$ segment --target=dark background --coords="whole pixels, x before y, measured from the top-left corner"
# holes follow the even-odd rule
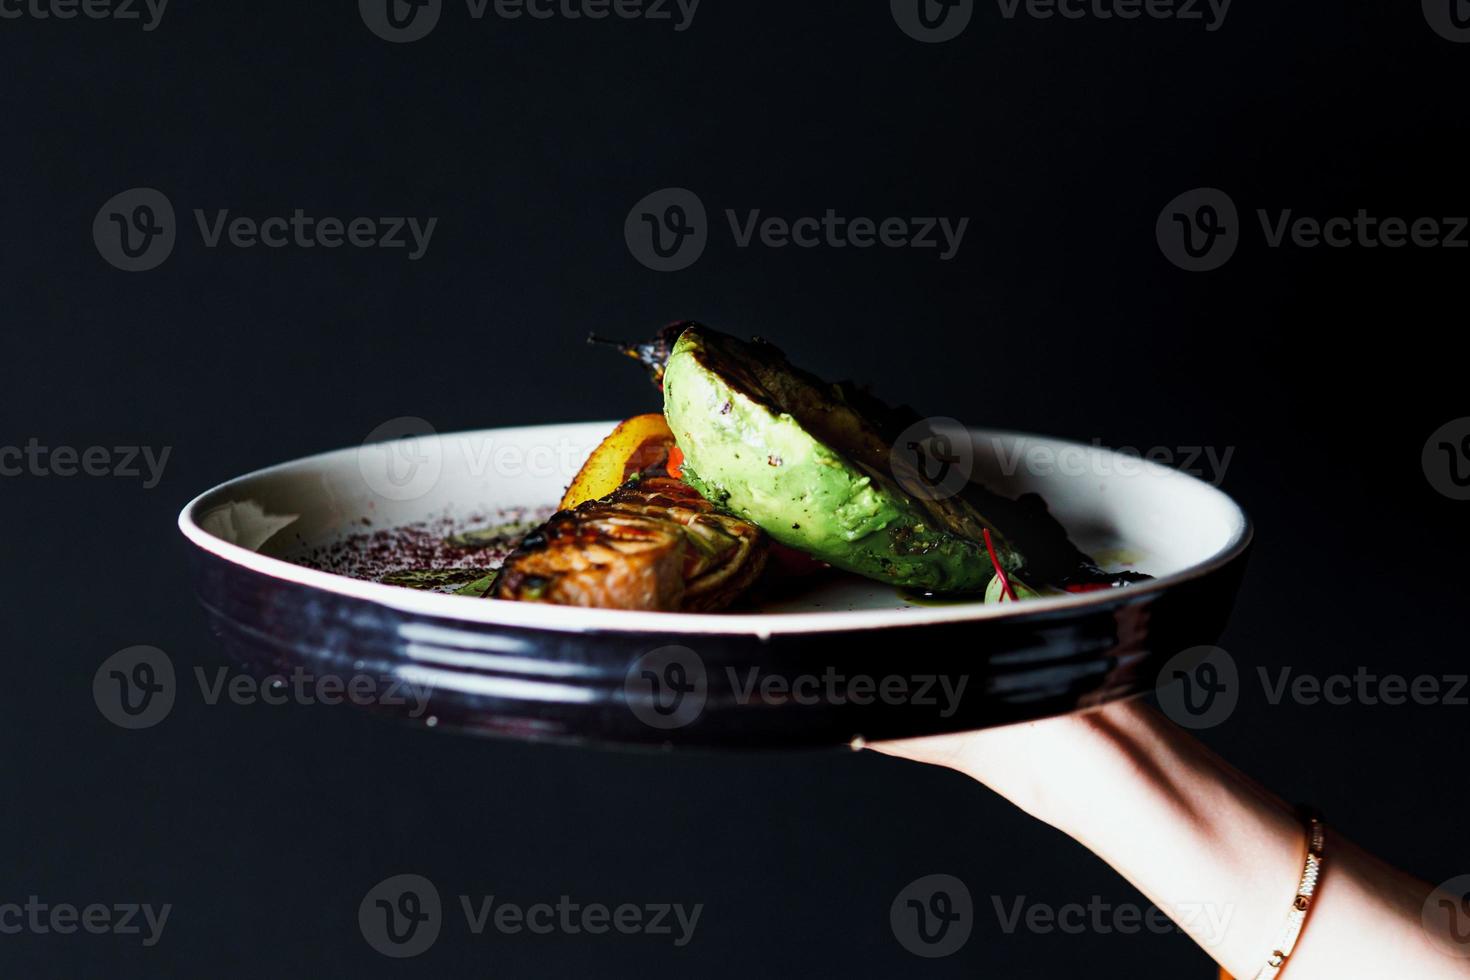
[[[260,466],[358,442],[383,420],[417,414],[442,430],[626,416],[655,404],[639,373],[581,346],[588,329],[633,336],[680,316],[774,339],[800,362],[940,415],[1119,446],[1236,448],[1224,485],[1257,521],[1259,544],[1225,645],[1240,663],[1318,672],[1463,673],[1466,509],[1429,487],[1419,453],[1436,426],[1468,413],[1464,395],[1464,250],[1267,248],[1254,209],[1412,217],[1465,215],[1462,94],[1469,49],[1435,35],[1416,6],[1237,0],[1220,30],[1174,20],[1006,20],[987,2],[956,41],[922,45],[899,31],[885,3],[702,2],[690,30],[644,21],[474,21],[453,1],[428,39],[392,46],[371,35],[351,2],[172,2],[156,32],[113,21],[0,20],[0,174],[0,444],[172,446],[164,481],[26,476],[1,479],[8,662],[0,738],[5,781],[0,901],[173,903],[159,946],[120,936],[0,936],[0,975],[11,976],[891,976],[1212,976],[1208,959],[1181,936],[1001,934],[989,900],[1142,902],[1124,882],[1080,848],[960,776],[865,754],[637,755],[504,743],[404,728],[349,709],[207,706],[187,696],[158,728],[124,733],[98,715],[89,684],[103,658],[134,643],[163,647],[183,670],[224,663],[193,601],[176,511],[201,489]],[[1319,803],[1341,831],[1432,882],[1470,871],[1463,826],[1468,707],[1272,705],[1248,682],[1239,711],[1206,739],[1287,797]],[[451,925],[424,957],[394,962],[371,951],[357,930],[356,904],[384,876],[424,873],[447,895],[705,904],[694,942],[680,950],[655,937],[470,937]],[[204,249],[191,222],[193,207],[252,214],[439,216],[428,255],[410,263],[402,250]],[[734,248],[724,208],[781,215],[970,216],[961,252]],[[908,880],[937,871],[962,877],[980,906],[975,935],[957,956],[928,962],[904,952],[887,927],[888,902]],[[691,269],[662,275],[637,264],[623,241],[623,218],[643,195],[669,185],[695,189],[715,221],[709,249]],[[1191,275],[1164,260],[1153,227],[1166,201],[1198,185],[1228,190],[1246,225],[1238,253],[1219,271]],[[114,193],[158,187],[180,212],[179,246],[158,270],[128,275],[103,263],[90,235],[94,214]]]

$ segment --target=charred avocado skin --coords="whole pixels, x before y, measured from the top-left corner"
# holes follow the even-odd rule
[[[888,471],[888,445],[877,422],[850,403],[845,391],[792,367],[777,349],[761,342],[748,343],[695,324],[685,329],[674,346],[664,374],[665,416],[684,455],[684,478],[711,502],[760,526],[776,540],[846,570],[903,587],[936,592],[981,591],[995,572],[979,533],[985,523],[959,503],[921,501],[907,494]],[[1011,572],[1021,560],[1002,538],[996,539],[1000,561]]]

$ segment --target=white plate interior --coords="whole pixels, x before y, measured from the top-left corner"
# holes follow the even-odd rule
[[[464,524],[489,523],[518,510],[538,515],[553,507],[587,455],[616,423],[596,422],[414,436],[314,456],[244,476],[199,496],[180,516],[180,527],[195,543],[227,559],[271,575],[439,615],[478,620],[527,623],[560,629],[641,628],[758,632],[865,627],[998,614],[1013,607],[973,603],[913,604],[891,587],[854,577],[838,577],[782,602],[741,613],[686,615],[571,609],[422,593],[302,568],[291,560],[369,530],[451,517]],[[1194,573],[1243,545],[1249,525],[1231,498],[1200,480],[1166,467],[1103,449],[1040,436],[972,430],[976,478],[1006,495],[1038,491],[1078,544],[1107,567],[1136,569],[1163,579]],[[1060,605],[1096,600],[1081,596],[1033,601]]]

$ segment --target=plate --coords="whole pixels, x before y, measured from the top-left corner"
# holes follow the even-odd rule
[[[738,612],[690,614],[571,608],[412,590],[334,572],[349,555],[382,565],[384,548],[415,526],[420,544],[453,530],[548,514],[583,460],[615,423],[595,422],[438,434],[408,423],[402,437],[318,455],[235,478],[200,495],[182,510],[178,525],[193,546],[196,593],[229,653],[250,671],[358,686],[363,705],[443,729],[523,738],[630,745],[744,748],[818,746],[982,728],[1081,710],[1151,690],[1170,656],[1217,640],[1234,602],[1253,534],[1247,516],[1225,493],[1184,473],[1123,453],[1037,435],[972,429],[973,478],[1009,495],[1038,491],[1077,543],[1103,563],[1156,575],[1144,584],[1081,595],[1001,604],[916,602],[887,586],[838,573]]]

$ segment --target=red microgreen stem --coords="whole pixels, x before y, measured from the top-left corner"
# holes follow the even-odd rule
[[[1012,589],[1007,576],[998,559],[988,528],[983,528],[983,535],[989,556],[1002,585],[1003,595],[1013,601],[1017,601],[1017,597]]]

